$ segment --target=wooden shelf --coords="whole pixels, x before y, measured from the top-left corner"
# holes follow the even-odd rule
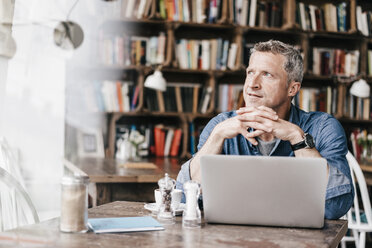
[[[346,39],[350,39],[359,40],[365,37],[358,33],[344,32],[339,32],[321,31],[303,31],[303,32],[308,34],[310,38],[317,37],[329,38],[334,39],[340,39],[338,38]]]
[[[223,70],[213,70],[191,69],[183,69],[172,67],[162,67],[161,70],[163,73],[172,72],[178,73],[197,74],[206,74],[210,75],[214,74],[219,75],[227,74],[232,75],[244,74],[245,76],[245,70],[229,70],[231,69]],[[106,65],[102,64],[96,66],[98,70],[128,70],[141,71],[145,71],[148,73],[152,73],[154,70],[155,66],[150,66],[138,65],[140,66],[132,65],[127,66],[113,65]]]
[[[175,28],[176,29],[184,27],[192,28],[205,29],[211,29],[224,30],[222,29],[228,30],[232,30],[236,27],[232,24],[226,24],[208,23],[201,23],[187,22],[171,21],[167,21],[173,24]]]
[[[206,114],[198,113],[188,113],[182,112],[184,113],[172,112],[155,112],[145,111],[142,111],[138,112],[107,112],[105,113],[117,116],[126,116],[130,117],[143,116],[151,116],[170,117],[177,117],[182,116],[186,117],[199,118],[199,117],[206,118],[210,118],[214,116],[214,114],[210,113]]]
[[[328,75],[330,76],[322,75],[317,75],[310,73],[306,73],[304,76],[304,80],[308,80],[325,81],[330,81],[334,82],[335,80],[335,76]]]
[[[298,35],[298,34],[302,32],[300,32],[296,30],[290,29],[286,29],[275,27],[259,27],[241,26],[236,26],[242,28],[244,33],[250,32],[251,31],[266,32],[270,32],[287,34]]]
[[[232,1],[222,0],[225,12],[218,23],[201,23],[173,21],[157,19],[160,15],[155,13],[152,19],[115,19],[108,22],[117,27],[128,27],[128,34],[139,36],[144,36],[158,32],[166,32],[167,44],[166,61],[161,69],[165,78],[170,82],[191,82],[206,86],[211,86],[213,90],[208,114],[194,113],[162,112],[151,112],[146,110],[143,100],[136,112],[119,113],[121,112],[107,113],[116,119],[122,116],[135,117],[149,117],[158,120],[162,118],[177,118],[181,120],[184,134],[188,135],[187,124],[196,118],[212,118],[216,113],[216,104],[217,91],[220,84],[231,84],[244,83],[244,78],[246,73],[241,54],[245,48],[243,42],[250,43],[271,39],[275,39],[301,47],[304,57],[304,71],[310,71],[304,75],[303,86],[320,88],[326,86],[330,86],[334,89],[344,85],[349,86],[351,82],[364,77],[372,84],[372,76],[365,77],[367,70],[367,52],[368,46],[372,46],[372,37],[364,37],[355,27],[354,15],[350,14],[350,30],[346,32],[338,32],[303,30],[295,23],[296,5],[296,0],[283,0],[283,20],[281,28],[273,27],[259,27],[241,26],[230,21],[227,5]],[[237,70],[223,70],[179,69],[175,46],[178,39],[213,39],[217,37],[238,44],[237,52],[238,56],[234,65]],[[347,50],[359,50],[359,74],[355,77],[344,78],[336,75],[325,76],[311,74],[312,65],[307,65],[312,63],[312,47],[340,48]],[[146,77],[155,70],[155,66],[118,66],[103,66],[103,69],[122,71],[135,71],[141,75],[142,85]],[[372,120],[358,120],[343,117],[338,119],[345,127],[366,126],[372,124]],[[305,4],[312,4],[320,5],[324,2],[318,0],[306,0]],[[189,145],[188,141],[184,144],[182,154],[187,154]],[[349,8],[355,8],[356,0],[350,0]],[[347,10],[354,13],[355,9]],[[110,125],[111,130],[116,126]]]
[[[372,124],[372,120],[368,120],[356,119],[351,119],[346,117],[342,117],[340,118],[336,118],[342,123],[355,124],[359,125],[360,124],[366,125],[367,124]]]
[[[364,173],[365,172],[372,173],[372,164],[366,165],[368,164],[360,164],[360,167]]]

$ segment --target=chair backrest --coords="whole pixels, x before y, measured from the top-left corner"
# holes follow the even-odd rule
[[[0,137],[0,231],[3,231],[15,228],[19,226],[39,222],[38,216],[34,206],[29,196],[25,190],[25,185],[23,180],[18,162],[18,157],[17,157],[14,149],[12,149],[4,137]]]
[[[372,213],[370,200],[365,179],[362,171],[357,161],[353,155],[349,151],[346,156],[350,168],[353,185],[355,190],[355,194],[353,206],[347,214],[349,224],[349,228],[351,228],[368,231],[368,230],[372,230]],[[359,188],[367,223],[361,222],[360,213],[359,202],[355,180],[355,177],[358,184]],[[354,211],[355,215],[354,217],[352,211]]]
[[[19,226],[40,222],[38,216],[34,206],[30,198],[24,189],[18,181],[10,174],[7,171],[0,167],[0,231],[3,231],[15,228]]]

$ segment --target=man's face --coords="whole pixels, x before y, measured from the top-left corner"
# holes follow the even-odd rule
[[[277,111],[280,107],[287,104],[291,99],[288,93],[287,74],[284,68],[285,58],[283,55],[278,54],[274,54],[270,52],[254,52],[250,58],[249,65],[246,71],[246,78],[244,86],[244,99],[247,106],[264,106],[269,107]]]

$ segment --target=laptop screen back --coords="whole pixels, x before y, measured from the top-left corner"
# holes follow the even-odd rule
[[[323,226],[324,220],[325,197],[327,182],[327,161],[322,158],[304,158],[284,157],[250,156],[220,155],[206,155],[201,158],[202,186],[204,211],[205,217],[208,222],[278,226],[305,227],[319,228]]]

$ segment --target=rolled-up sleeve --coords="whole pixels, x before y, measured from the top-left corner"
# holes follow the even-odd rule
[[[321,126],[318,130],[318,134],[315,136],[320,137],[316,141],[316,146],[322,157],[326,158],[329,166],[329,174],[326,195],[325,214],[325,218],[330,219],[337,219],[345,215],[350,208],[353,202],[354,192],[348,163],[346,159],[346,155],[348,151],[346,137],[343,129],[340,123],[334,118],[328,115],[324,115],[319,123]]]

